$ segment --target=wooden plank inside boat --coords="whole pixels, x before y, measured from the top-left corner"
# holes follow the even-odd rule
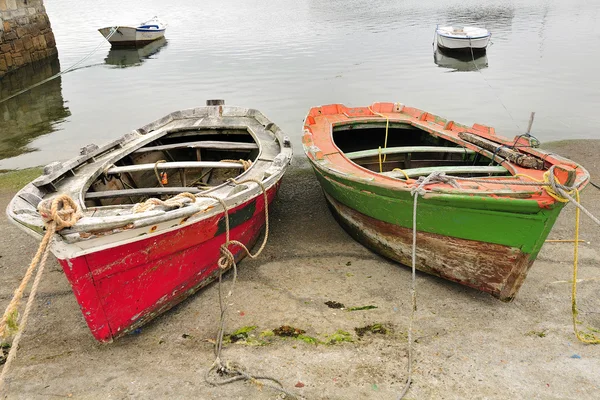
[[[134,153],[138,153],[156,151],[161,151],[186,148],[199,149],[211,149],[231,151],[242,151],[258,149],[258,145],[254,143],[219,141],[199,141],[195,142],[189,142],[155,146],[145,147],[136,150]]]
[[[379,154],[385,155],[394,154],[419,153],[439,152],[441,153],[464,154],[472,154],[476,153],[472,150],[461,147],[426,146],[412,146],[408,147],[393,147],[378,149],[373,149],[346,153],[345,156],[350,159],[356,159],[366,157],[376,156]]]
[[[157,187],[155,188],[138,188],[134,189],[112,190],[96,192],[87,192],[85,195],[85,200],[98,199],[117,198],[122,197],[133,197],[150,196],[173,195],[179,194],[183,192],[188,192],[193,194],[201,192],[202,190],[195,187]]]
[[[386,172],[382,173],[383,175],[396,178],[403,178],[405,177],[404,173],[410,177],[426,176],[434,172],[442,172],[454,174],[493,174],[508,173],[507,169],[501,166],[443,166],[438,167],[430,167],[407,169],[403,170],[403,172],[399,170]]]
[[[188,162],[165,162],[157,164],[142,164],[123,166],[116,166],[109,169],[106,173],[110,175],[126,172],[148,171],[157,168],[162,170],[165,169],[194,168],[230,168],[239,169],[243,168],[242,164],[231,162],[221,162],[199,161],[192,161]]]

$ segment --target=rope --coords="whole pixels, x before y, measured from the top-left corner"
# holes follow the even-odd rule
[[[389,117],[380,113],[376,112],[369,106],[368,109],[370,111],[374,114],[381,117],[386,119],[386,128],[385,132],[384,149],[387,148],[388,137],[389,127]],[[383,161],[384,163],[386,160],[387,154],[384,154]],[[382,172],[381,169],[381,158],[380,161],[380,172]],[[381,149],[380,147],[380,151],[381,153]]]
[[[139,213],[148,211],[152,210],[158,206],[162,206],[167,208],[171,208],[175,207],[180,208],[189,203],[185,199],[191,200],[192,205],[196,200],[196,196],[188,192],[184,192],[164,201],[157,198],[150,198],[143,202],[135,204],[132,208],[132,213]]]
[[[252,161],[250,160],[245,160],[241,159],[237,160],[229,159],[222,159],[224,160],[220,160],[220,162],[225,162],[238,163],[242,165],[244,170],[245,171],[249,169],[252,165]]]
[[[576,294],[577,294],[578,253],[579,241],[579,232],[580,212],[583,212],[598,225],[600,225],[600,220],[592,214],[584,207],[580,204],[580,194],[578,186],[568,187],[559,183],[554,173],[555,165],[543,174],[543,182],[527,175],[515,175],[526,177],[532,180],[532,182],[493,181],[493,183],[502,183],[514,185],[523,185],[543,187],[546,192],[552,197],[558,201],[564,203],[570,202],[576,206],[574,248],[572,293],[571,298],[572,308],[573,328],[576,336],[581,342],[589,344],[600,344],[600,339],[592,334],[582,334],[577,326],[579,322],[577,319],[578,314]],[[422,195],[426,193],[424,185],[437,182],[450,183],[456,183],[455,180],[467,180],[472,182],[491,183],[490,180],[473,178],[464,178],[446,175],[442,172],[434,172],[425,178],[421,177],[415,182],[420,185],[415,189],[411,189],[411,195],[416,189]],[[570,195],[575,192],[575,199]]]
[[[487,80],[481,70],[479,69],[475,60],[473,49],[471,43],[471,39],[469,36],[469,46],[472,58],[473,63],[476,69],[479,73],[482,78],[486,83],[492,91],[497,99],[503,107],[511,119],[518,129],[520,131],[522,130],[521,129],[504,103],[501,99],[496,92],[496,91],[492,86]]]
[[[80,60],[74,64],[70,67],[48,78],[43,80],[20,91],[1,100],[0,99],[0,104],[24,93],[32,89],[50,81],[72,71],[76,70],[78,65],[79,65],[86,60],[98,50],[104,42],[104,39],[98,46]],[[111,32],[104,38],[107,40],[111,38],[117,31],[117,27],[113,27]],[[85,66],[80,68],[86,68],[91,66]],[[98,65],[103,65],[101,64],[95,64]]]
[[[412,341],[413,332],[414,318],[417,307],[416,278],[416,250],[417,228],[417,213],[418,197],[426,194],[424,186],[437,178],[439,173],[435,172],[418,182],[418,186],[416,186],[411,189],[411,194],[413,197],[413,220],[412,261],[411,290],[411,312],[409,321],[408,338],[408,354],[407,379],[403,390],[397,399],[400,400],[404,398],[408,391],[412,382],[413,349],[413,339]]]
[[[159,160],[155,162],[154,167],[154,172],[158,182],[161,187],[164,187],[164,185],[158,172],[158,164],[161,163],[166,163],[166,160]]]
[[[20,340],[25,329],[29,314],[37,292],[48,256],[50,248],[49,243],[55,232],[73,226],[81,216],[78,210],[76,203],[67,195],[60,195],[53,198],[42,201],[38,206],[38,211],[46,226],[46,232],[39,246],[36,254],[32,260],[19,286],[15,291],[12,299],[6,309],[0,323],[0,337],[5,338],[7,334],[6,326],[9,321],[16,318],[18,306],[23,296],[24,291],[35,269],[39,265],[30,293],[20,325],[14,338],[8,355],[0,377],[0,392],[2,389],[4,380],[16,355]]]
[[[284,389],[282,384],[278,380],[267,376],[253,375],[247,372],[240,367],[232,365],[228,363],[223,364],[221,356],[225,326],[225,322],[226,312],[228,308],[226,300],[232,296],[237,278],[237,266],[234,255],[229,248],[233,245],[240,246],[249,258],[255,259],[261,254],[265,247],[268,240],[269,230],[268,196],[265,188],[261,181],[253,179],[247,179],[243,181],[237,181],[233,179],[228,180],[237,185],[252,182],[260,186],[263,194],[265,214],[265,235],[262,244],[253,255],[244,244],[236,240],[230,240],[230,225],[228,209],[223,199],[215,196],[207,195],[199,195],[198,197],[214,199],[220,203],[224,211],[226,230],[226,239],[224,244],[220,248],[221,256],[218,261],[219,269],[218,282],[218,286],[220,313],[220,319],[214,351],[215,356],[215,360],[212,365],[207,371],[205,375],[205,381],[212,386],[222,386],[240,380],[246,380],[258,385],[260,387],[267,387],[280,392],[292,398],[298,398],[298,396]],[[234,273],[231,287],[227,295],[223,297],[222,280],[222,273],[233,266]],[[220,376],[231,376],[219,381],[211,379],[210,375],[212,371],[216,371]],[[275,385],[269,383],[259,382],[263,380],[272,381]]]

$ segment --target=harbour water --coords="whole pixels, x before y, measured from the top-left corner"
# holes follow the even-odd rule
[[[97,0],[94,4],[61,0],[45,1],[58,46],[60,67],[56,61],[0,81],[0,100],[83,59],[100,44],[100,48],[82,63],[84,67],[0,104],[0,169],[25,168],[74,157],[83,145],[108,141],[170,112],[203,104],[209,98],[224,98],[228,104],[258,108],[286,131],[298,149],[304,115],[311,106],[332,103],[366,105],[376,101],[401,102],[466,124],[481,123],[494,126],[501,135],[511,137],[525,132],[530,111],[537,111],[532,133],[542,141],[582,138],[599,138],[600,115],[597,111],[600,80],[597,76],[600,4],[583,0],[511,0],[451,0],[447,1],[419,0],[361,2],[357,0],[203,1],[182,0],[173,4],[155,0],[144,1],[144,7],[132,0]],[[492,31],[492,43],[485,57],[474,61],[451,59],[433,52],[432,41],[436,25],[479,25]],[[156,15],[169,24],[165,41],[142,49],[112,50],[97,31],[99,27],[140,22]]]

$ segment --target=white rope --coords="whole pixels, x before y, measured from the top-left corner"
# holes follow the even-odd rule
[[[46,79],[45,79],[18,92],[1,100],[0,99],[0,104],[28,91],[43,84],[48,82],[76,69],[78,65],[82,63],[90,57],[101,47],[104,42],[104,40],[96,46],[93,50],[81,59],[70,67]],[[105,37],[106,40],[110,39],[117,31],[118,27],[114,26],[108,36]],[[90,66],[85,66],[80,68],[86,68]]]
[[[416,251],[417,229],[417,218],[418,196],[426,194],[425,185],[434,181],[445,181],[444,172],[435,171],[420,181],[418,186],[411,188],[411,194],[413,197],[413,216],[412,227],[413,231],[412,244],[412,264],[411,287],[411,312],[409,321],[408,336],[408,354],[407,379],[404,388],[398,398],[400,400],[404,398],[408,391],[412,382],[412,368],[414,356],[413,351],[413,332],[414,316],[417,309],[416,276]]]

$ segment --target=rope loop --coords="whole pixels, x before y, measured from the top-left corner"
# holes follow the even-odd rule
[[[40,215],[48,228],[49,223],[55,223],[55,231],[59,231],[65,228],[73,227],[81,216],[78,210],[78,207],[74,200],[69,196],[63,194],[49,199],[43,200],[38,206],[38,211]]]

